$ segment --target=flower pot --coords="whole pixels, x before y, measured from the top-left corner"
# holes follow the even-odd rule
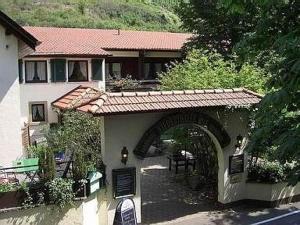
[[[17,191],[1,192],[0,195],[0,209],[11,208],[17,207],[22,205],[23,200],[24,202],[25,195],[26,195],[24,191],[18,190]]]
[[[87,181],[79,180],[81,181],[75,181],[73,184],[73,191],[75,195],[76,198],[83,198],[88,197],[87,186]]]

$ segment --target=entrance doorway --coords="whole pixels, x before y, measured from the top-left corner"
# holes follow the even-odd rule
[[[142,224],[151,224],[168,222],[182,219],[182,218],[199,212],[212,210],[217,208],[218,192],[218,161],[217,150],[214,142],[206,131],[196,124],[182,124],[173,127],[161,134],[151,145],[142,163],[141,176],[142,221]]]

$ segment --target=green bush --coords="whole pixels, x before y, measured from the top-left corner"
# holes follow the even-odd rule
[[[260,162],[248,168],[248,181],[251,181],[265,183],[274,183],[283,182],[287,181],[287,178],[289,174],[292,169],[292,166],[288,164],[282,164],[277,161],[272,162],[266,161],[262,162]]]
[[[3,193],[17,190],[19,188],[15,185],[10,183],[6,183],[4,184],[0,184],[0,193]]]
[[[73,181],[68,179],[56,178],[55,179],[46,183],[46,187],[48,188],[49,194],[50,202],[55,204],[61,208],[63,208],[67,206],[72,206],[73,204],[74,194],[72,188]]]
[[[188,54],[186,58],[183,62],[177,63],[169,67],[168,71],[160,75],[161,87],[164,90],[173,90],[194,89],[231,88],[244,87],[260,93],[264,92],[264,87],[266,80],[266,75],[263,70],[253,65],[245,64],[240,67],[237,66],[233,60],[225,60],[220,54],[202,51],[200,50],[191,50]]]

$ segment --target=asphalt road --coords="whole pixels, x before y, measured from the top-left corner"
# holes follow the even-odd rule
[[[251,224],[254,225],[300,225],[300,210],[296,210],[289,213],[285,214],[275,217],[257,223]]]

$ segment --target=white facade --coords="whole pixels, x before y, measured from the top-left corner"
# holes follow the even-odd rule
[[[141,222],[141,183],[140,179],[142,160],[137,158],[134,154],[133,151],[139,141],[145,132],[154,124],[163,117],[167,115],[167,113],[146,113],[142,114],[138,114],[109,116],[104,116],[104,132],[102,132],[103,145],[103,160],[106,166],[107,180],[108,183],[107,194],[108,225],[112,225],[116,207],[119,201],[114,199],[113,200],[112,185],[112,169],[115,169],[127,167],[136,167],[137,172],[136,183],[136,194],[133,198],[136,207],[138,222]],[[221,111],[215,110],[203,110],[203,112],[222,124],[229,135],[231,139],[231,143],[226,147],[222,149],[213,134],[207,131],[208,134],[212,139],[216,146],[218,158],[219,171],[218,172],[218,201],[224,204],[240,200],[246,198],[246,178],[248,174],[244,173],[234,176],[229,175],[229,156],[242,153],[244,151],[236,149],[235,145],[237,135],[243,135],[245,144],[248,137],[247,114],[240,112],[231,112],[227,114]],[[127,165],[121,164],[121,150],[125,145],[129,152],[129,157]],[[246,170],[246,164],[244,170]]]
[[[18,39],[13,35],[6,35],[4,27],[0,26],[0,139],[0,166],[10,166],[11,162],[22,155],[22,148],[21,131],[20,118],[21,114],[20,109],[20,91],[18,77]]]
[[[102,67],[103,80],[99,81],[92,81],[92,72],[91,59],[73,58],[65,58],[67,62],[70,60],[81,60],[88,61],[88,81],[84,82],[68,82],[67,78],[68,76],[68,62],[66,65],[66,82],[51,82],[51,67],[49,58],[24,58],[22,66],[23,66],[23,81],[20,86],[21,112],[21,124],[29,123],[30,127],[30,134],[37,137],[41,135],[43,126],[48,123],[57,123],[58,118],[56,113],[52,110],[51,103],[57,99],[80,85],[91,86],[96,88],[100,90],[105,90],[105,60],[103,60]],[[26,61],[47,61],[47,83],[26,83],[25,78],[25,65]],[[30,104],[40,103],[45,104],[46,117],[46,121],[41,123],[37,122],[32,122],[31,119]]]
[[[105,83],[105,59],[103,59],[102,66],[102,81],[93,81],[92,76],[92,58],[71,58],[59,57],[59,59],[65,59],[66,61],[65,69],[66,73],[66,82],[51,82],[51,67],[50,60],[56,58],[34,57],[28,57],[30,56],[22,58],[22,82],[20,86],[21,116],[21,124],[28,123],[30,126],[30,134],[32,137],[31,141],[43,135],[42,133],[43,125],[50,123],[57,123],[58,118],[56,112],[51,107],[51,103],[57,99],[80,85],[91,86],[105,91],[106,88]],[[26,83],[25,75],[26,71],[26,61],[46,61],[47,69],[47,83]],[[68,61],[78,61],[88,61],[88,81],[82,82],[68,82]],[[31,121],[31,109],[30,111],[31,104],[44,104],[45,106],[46,121],[41,123]],[[145,57],[162,58],[181,58],[182,56],[180,52],[156,51],[147,51]],[[119,57],[123,58],[134,57],[139,57],[139,51],[110,51],[112,55],[111,57]]]

